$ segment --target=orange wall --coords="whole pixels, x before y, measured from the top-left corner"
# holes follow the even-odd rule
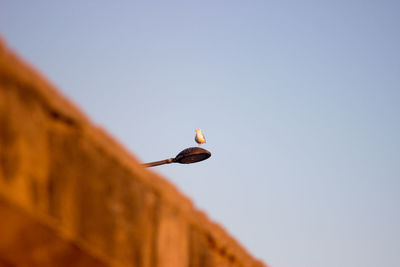
[[[0,40],[0,216],[12,219],[0,222],[0,263],[23,265],[58,266],[96,265],[135,266],[169,266],[173,267],[188,266],[266,266],[250,255],[218,225],[210,221],[205,214],[195,209],[190,200],[164,179],[141,166],[139,162],[105,132],[92,124],[74,105],[63,97],[43,78],[14,55]]]

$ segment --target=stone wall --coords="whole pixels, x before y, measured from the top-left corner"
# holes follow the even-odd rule
[[[0,265],[9,266],[155,266],[163,267],[204,266],[266,266],[261,262],[256,260],[219,226],[208,219],[206,215],[194,208],[190,200],[164,179],[145,168],[119,144],[100,128],[91,123],[87,117],[54,89],[52,85],[10,51],[0,39]]]

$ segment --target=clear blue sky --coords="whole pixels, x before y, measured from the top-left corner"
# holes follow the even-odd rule
[[[78,104],[96,123],[106,128],[143,162],[159,160],[174,156],[181,150],[194,144],[194,129],[203,128],[208,143],[203,146],[214,154],[209,160],[194,165],[167,165],[153,169],[174,183],[214,220],[218,221],[254,255],[274,267],[355,267],[400,267],[400,1],[394,1],[171,1],[0,1],[0,33],[11,47],[42,72],[65,94]]]

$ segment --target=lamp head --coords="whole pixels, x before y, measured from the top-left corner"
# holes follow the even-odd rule
[[[202,161],[209,158],[211,156],[211,152],[205,149],[198,147],[191,147],[186,149],[185,149],[178,154],[173,160],[173,162],[177,162],[183,164],[188,164],[197,162]]]

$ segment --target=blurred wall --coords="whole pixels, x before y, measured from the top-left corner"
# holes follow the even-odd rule
[[[179,267],[184,266],[266,266],[251,256],[219,226],[208,219],[206,215],[194,208],[190,200],[164,179],[146,169],[122,147],[102,130],[94,125],[70,102],[64,98],[43,78],[11,52],[0,39],[0,265],[9,266],[163,266]]]

